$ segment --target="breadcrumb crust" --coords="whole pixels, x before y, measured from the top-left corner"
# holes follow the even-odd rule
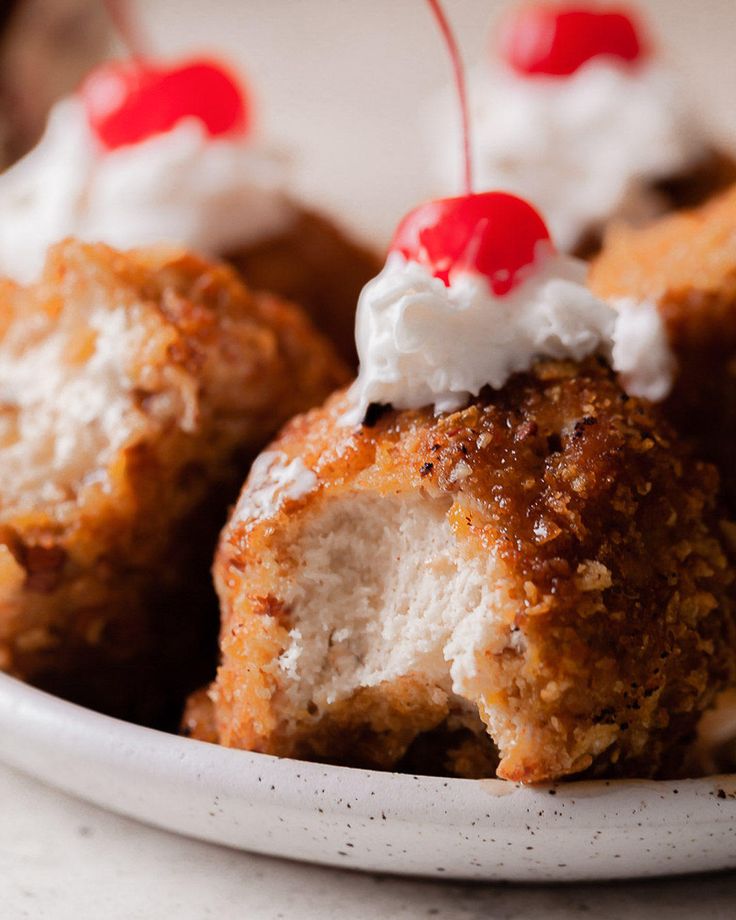
[[[353,696],[319,712],[289,712],[279,657],[287,646],[289,626],[296,614],[281,602],[283,574],[297,570],[288,550],[307,521],[328,504],[359,494],[452,497],[448,516],[456,539],[470,558],[495,553],[514,587],[512,630],[524,636],[499,654],[486,653],[484,669],[502,689],[495,697],[470,699],[501,753],[498,776],[528,784],[573,774],[653,776],[674,770],[699,716],[734,673],[733,565],[721,532],[717,474],[711,466],[692,459],[654,407],[626,396],[606,367],[593,358],[582,365],[541,361],[531,374],[517,376],[500,392],[486,392],[462,411],[435,418],[429,411],[379,410],[357,431],[340,426],[346,396],[338,394],[322,407],[292,421],[270,449],[300,460],[317,475],[317,488],[280,504],[271,514],[248,519],[247,484],[237,511],[224,531],[214,566],[222,610],[221,665],[210,692],[215,722],[203,707],[189,713],[188,728],[195,736],[209,724],[209,741],[274,754],[384,767],[398,764],[413,742],[457,717],[457,701],[417,672],[385,684],[357,689]]]
[[[30,328],[41,345],[64,332],[70,345],[60,363],[66,376],[86,381],[97,345],[89,323],[92,312],[123,312],[138,335],[136,349],[121,354],[126,380],[109,397],[120,400],[131,433],[116,450],[101,441],[99,458],[60,479],[51,467],[40,469],[43,488],[6,488],[0,499],[0,667],[14,675],[99,709],[149,721],[202,680],[212,654],[214,612],[207,570],[219,527],[249,460],[288,417],[316,403],[347,377],[341,362],[298,309],[272,296],[250,294],[232,269],[168,247],[120,254],[105,246],[67,241],[51,249],[41,282],[25,289],[4,281],[0,290],[0,360]],[[11,388],[0,408],[0,422],[22,411],[22,395]],[[57,408],[64,423],[64,405]]]
[[[352,368],[357,366],[354,330],[356,304],[362,287],[380,272],[382,263],[377,254],[367,247],[355,242],[329,220],[315,212],[295,207],[296,218],[293,226],[276,238],[268,239],[249,247],[226,254],[228,261],[236,267],[251,288],[268,291],[291,300],[304,308],[314,323],[335,345],[340,355]]]
[[[736,502],[736,187],[697,210],[672,215],[640,230],[619,227],[610,231],[600,257],[592,264],[590,282],[594,291],[604,298],[625,297],[655,302],[662,317],[679,367],[675,385],[664,407],[678,431],[695,442],[698,454],[718,465],[732,508]]]

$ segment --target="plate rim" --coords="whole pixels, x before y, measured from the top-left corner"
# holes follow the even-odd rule
[[[411,788],[418,779],[442,789],[455,787],[482,788],[484,793],[503,798],[521,790],[552,794],[570,792],[589,801],[597,795],[607,796],[612,789],[624,788],[667,792],[675,789],[720,786],[733,788],[726,798],[736,800],[736,773],[672,780],[663,780],[643,778],[564,780],[533,784],[526,784],[495,778],[472,779],[366,769],[278,756],[228,747],[145,726],[98,712],[34,687],[19,679],[0,672],[0,726],[17,719],[17,714],[8,716],[12,709],[22,708],[25,714],[33,716],[33,724],[38,725],[55,715],[67,717],[77,736],[96,740],[113,730],[137,740],[170,747],[174,750],[196,749],[206,761],[214,758],[252,765],[258,769],[282,768],[286,765],[295,765],[303,772],[311,772],[323,779],[364,778],[380,785],[401,784]],[[5,749],[0,745],[0,758]]]
[[[374,819],[378,811],[387,827],[400,833],[418,827],[447,832],[448,840],[479,822],[500,835],[523,835],[523,822],[540,812],[546,816],[537,826],[538,839],[561,834],[583,838],[603,825],[609,833],[630,833],[634,823],[631,807],[653,835],[674,827],[700,826],[693,832],[703,834],[712,827],[723,837],[736,826],[736,773],[681,780],[621,779],[575,780],[529,786],[496,779],[475,780],[373,771],[291,759],[223,747],[116,719],[45,693],[5,674],[0,674],[0,761],[47,784],[104,809],[175,834],[274,856],[349,868],[332,854],[317,857],[223,840],[223,825],[207,825],[203,802],[236,802],[265,817],[279,812],[297,825],[308,811],[311,820],[332,821],[335,829]],[[172,786],[172,775],[191,808],[175,821],[148,813],[143,806]],[[683,868],[618,872],[609,867],[579,875],[574,868],[559,877],[541,876],[538,881],[597,880],[683,873]],[[109,774],[122,790],[118,801],[83,779],[96,771]],[[478,874],[453,870],[440,878],[523,881],[521,875]],[[713,859],[688,871],[703,872],[736,867],[736,856],[729,850],[720,862]],[[352,868],[404,875],[419,873],[401,868],[377,869],[357,863]],[[50,762],[66,763],[58,777]],[[138,795],[137,782],[146,785]],[[73,770],[82,761],[82,771]]]

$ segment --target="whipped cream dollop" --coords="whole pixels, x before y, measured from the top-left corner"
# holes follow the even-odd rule
[[[72,97],[61,101],[52,109],[44,136],[28,155],[0,176],[0,273],[22,282],[33,281],[41,271],[48,246],[70,235],[89,242],[104,242],[121,249],[157,243],[182,245],[214,257],[279,234],[294,220],[294,209],[283,193],[285,168],[282,160],[258,148],[248,136],[211,138],[197,118],[184,119],[170,131],[112,151],[105,151],[91,133],[81,101]]]
[[[614,217],[640,222],[661,212],[664,202],[649,186],[652,181],[678,174],[698,161],[706,153],[707,141],[703,127],[697,122],[675,75],[659,62],[631,66],[606,58],[595,58],[568,77],[524,77],[502,66],[478,68],[469,84],[476,186],[483,189],[503,188],[534,201],[547,220],[553,238],[561,249],[571,251],[586,233]],[[457,145],[442,141],[440,170],[444,179],[461,175]]]
[[[345,424],[359,424],[371,403],[388,404],[400,409],[434,406],[436,413],[460,409],[487,384],[499,390],[514,373],[528,371],[537,357],[579,360],[595,353],[603,354],[620,374],[629,394],[655,400],[662,399],[672,386],[674,363],[661,317],[653,303],[622,300],[613,305],[598,299],[586,286],[587,266],[581,260],[547,251],[541,253],[523,281],[505,296],[494,296],[486,279],[478,273],[455,273],[448,287],[425,267],[397,253],[390,254],[382,272],[361,291],[356,318],[356,341],[360,362],[359,376],[350,390],[351,408],[345,416]]]

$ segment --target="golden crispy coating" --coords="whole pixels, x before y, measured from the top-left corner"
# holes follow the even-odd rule
[[[377,255],[348,238],[330,221],[314,212],[299,208],[293,225],[280,236],[228,254],[227,258],[241,273],[251,288],[268,291],[293,301],[303,306],[316,326],[334,342],[341,356],[353,367],[357,366],[354,333],[355,310],[361,288],[382,269],[382,265]]]
[[[591,287],[603,297],[627,297],[656,301],[679,365],[676,383],[665,409],[678,429],[696,442],[700,454],[718,464],[731,502],[736,501],[736,187],[698,210],[673,215],[641,230],[618,228],[610,233],[603,251],[591,269]]]
[[[632,228],[651,221],[655,217],[684,209],[697,207],[728,188],[736,181],[736,162],[731,156],[714,149],[705,155],[685,173],[660,180],[651,184],[647,191],[648,201],[639,207],[642,213],[613,218],[608,228],[604,226],[592,229],[578,242],[574,254],[581,258],[588,259],[595,257],[600,252],[604,238],[611,226]]]
[[[323,399],[346,375],[338,358],[297,308],[269,296],[251,294],[231,270],[177,250],[157,249],[120,254],[106,247],[67,241],[51,250],[41,282],[26,289],[4,282],[0,295],[0,668],[97,708],[149,719],[158,711],[160,689],[175,696],[195,686],[210,657],[213,612],[207,571],[217,532],[249,459],[287,418]]]
[[[494,769],[492,752],[473,742],[484,723],[500,752],[499,776],[530,783],[577,773],[649,776],[670,768],[700,714],[734,672],[733,568],[721,535],[715,469],[691,459],[653,408],[624,394],[608,369],[592,359],[581,366],[548,361],[456,413],[435,417],[427,411],[378,411],[357,431],[339,423],[346,397],[337,394],[324,408],[294,419],[254,469],[219,545],[214,571],[222,608],[221,665],[210,693],[219,743],[273,754],[382,767],[396,765],[408,752],[414,771],[425,732],[435,753],[438,737],[463,735],[445,766],[464,776]],[[197,734],[196,713],[188,724]]]
[[[186,701],[184,712],[180,725],[180,733],[188,737],[192,737],[198,740],[210,743],[218,743],[218,735],[214,717],[214,709],[206,688],[202,688],[190,694]]]

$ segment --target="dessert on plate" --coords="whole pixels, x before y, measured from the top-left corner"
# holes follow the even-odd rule
[[[208,572],[216,535],[252,457],[288,417],[321,401],[347,374],[332,348],[297,308],[270,295],[250,293],[231,268],[167,246],[120,253],[106,246],[70,240],[50,248],[39,280],[26,286],[3,280],[0,293],[0,668],[39,686],[104,711],[152,722],[174,711],[190,688],[201,684],[214,659],[217,616]]]
[[[481,188],[502,188],[532,199],[541,210],[560,249],[588,257],[598,249],[603,228],[613,220],[639,224],[674,208],[695,205],[736,180],[736,163],[730,153],[721,149],[689,103],[678,73],[645,32],[635,13],[616,6],[561,3],[526,3],[511,12],[494,35],[492,58],[478,65],[469,83],[477,186]],[[442,179],[459,168],[453,144],[440,143]]]
[[[167,66],[143,59],[106,63],[90,73],[76,94],[63,99],[52,108],[44,136],[31,152],[0,177],[0,272],[24,283],[37,279],[49,245],[69,236],[122,249],[165,242],[179,244],[210,257],[227,259],[239,270],[251,288],[267,290],[301,304],[349,360],[354,360],[353,326],[355,303],[361,287],[378,270],[374,254],[351,241],[328,219],[302,206],[288,195],[285,160],[253,137],[251,105],[242,86],[223,66],[212,60],[191,60]]]
[[[231,747],[358,766],[425,769],[424,757],[450,774],[538,782],[576,774],[652,776],[678,771],[700,715],[735,674],[734,569],[714,467],[695,459],[654,405],[672,385],[673,364],[662,320],[653,305],[616,310],[587,290],[583,263],[555,251],[543,220],[527,202],[501,192],[428,202],[400,224],[384,269],[361,293],[355,329],[361,369],[353,385],[291,423],[255,462],[218,547],[214,572],[221,605],[220,665],[209,693],[193,696],[183,721],[186,733]]]
[[[663,406],[680,433],[695,441],[699,454],[717,463],[732,509],[736,500],[736,187],[698,209],[668,216],[644,229],[616,227],[607,235],[602,253],[592,266],[590,280],[594,291],[625,308],[637,304],[656,309],[664,322],[670,347],[677,361],[674,388]]]

